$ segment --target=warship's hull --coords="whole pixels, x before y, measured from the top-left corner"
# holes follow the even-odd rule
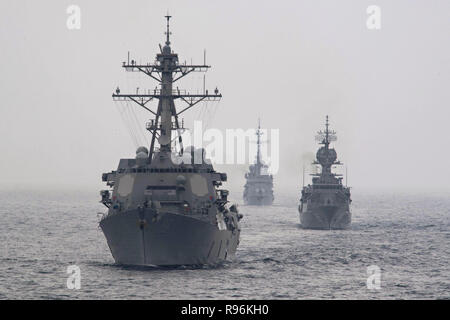
[[[311,208],[305,209],[301,206],[299,207],[300,217],[300,221],[302,228],[309,229],[320,229],[324,230],[337,229],[346,229],[350,228],[351,224],[351,213],[348,206],[341,207],[337,206],[329,206],[325,205],[323,206],[318,206]]]
[[[268,205],[272,205],[274,199],[273,192],[273,185],[271,181],[263,180],[263,182],[259,181],[256,182],[252,180],[248,180],[244,187],[244,191],[243,196],[244,204],[249,205],[262,205],[260,206]]]
[[[272,205],[273,201],[273,197],[271,196],[247,196],[249,197],[244,197],[244,203],[247,205],[254,205],[261,206],[268,205]]]
[[[171,213],[164,213],[156,216],[148,209],[143,211],[131,210],[107,216],[100,222],[100,226],[104,233],[116,264],[147,266],[205,265],[212,265],[220,263],[227,259],[234,257],[239,241],[239,231],[221,230],[216,226],[198,219],[181,214]]]

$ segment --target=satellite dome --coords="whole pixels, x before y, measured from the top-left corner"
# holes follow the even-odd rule
[[[139,147],[138,147],[136,151],[136,155],[142,152],[146,154],[147,156],[148,154],[148,149],[146,147],[142,146],[141,146]]]
[[[336,161],[337,157],[336,151],[333,149],[326,149],[325,147],[321,147],[317,152],[316,156],[317,160],[320,164],[324,166],[331,165]]]
[[[139,152],[138,154],[137,152],[136,159],[144,159],[148,158],[148,157],[147,153],[143,152]]]
[[[182,175],[180,175],[176,177],[176,183],[179,184],[183,185],[186,184],[186,177]]]
[[[171,53],[171,49],[169,45],[166,44],[163,48],[163,54],[169,54]]]
[[[143,166],[147,163],[148,155],[144,152],[139,152],[136,156],[136,164],[139,166]]]

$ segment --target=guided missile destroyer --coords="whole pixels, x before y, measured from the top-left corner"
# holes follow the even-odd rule
[[[325,131],[319,131],[316,139],[323,145],[317,152],[316,157],[317,161],[312,164],[321,166],[321,173],[317,174],[313,174],[312,184],[303,188],[299,208],[301,227],[311,229],[346,229],[350,227],[351,221],[350,202],[351,204],[350,189],[342,184],[342,177],[331,172],[332,165],[339,165],[342,163],[337,160],[337,154],[334,148],[330,148],[330,142],[337,140],[336,132],[329,130],[328,115],[326,121]]]
[[[132,60],[123,63],[123,68],[127,71],[143,73],[159,83],[159,87],[136,94],[123,94],[118,87],[112,96],[115,101],[132,101],[152,114],[154,118],[147,123],[146,128],[151,134],[151,143],[149,149],[140,146],[137,150],[135,158],[121,159],[117,170],[103,174],[102,179],[111,189],[101,191],[101,201],[108,209],[99,222],[113,257],[116,263],[126,265],[158,265],[163,266],[216,264],[233,257],[239,244],[240,230],[239,220],[243,217],[238,212],[236,204],[228,207],[228,191],[219,188],[227,178],[225,173],[216,172],[208,159],[206,159],[204,149],[183,148],[181,136],[184,126],[178,116],[201,101],[215,101],[222,97],[217,88],[210,94],[206,89],[200,94],[192,94],[173,87],[175,82],[192,72],[199,71],[205,72],[209,67],[206,63],[198,65],[179,63],[178,56],[171,48],[169,25],[170,16],[166,16],[167,22],[166,41],[164,47],[160,46],[155,62],[141,65]],[[147,103],[158,99],[157,110],[152,109]],[[180,110],[176,110],[175,101],[187,104]],[[178,141],[179,151],[175,148],[174,140]],[[178,133],[177,137],[171,136],[174,131]]]
[[[249,172],[245,174],[246,182],[243,195],[245,205],[271,205],[274,199],[273,192],[273,176],[268,173],[268,167],[261,158],[260,145],[262,132],[260,126],[260,122],[258,122],[258,129],[256,130],[257,140],[257,154],[255,163],[249,166]]]

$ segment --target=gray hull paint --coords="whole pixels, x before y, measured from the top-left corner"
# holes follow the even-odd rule
[[[321,229],[325,230],[336,229],[346,229],[350,228],[351,222],[351,213],[349,209],[335,206],[319,206],[314,208],[302,211],[300,208],[300,220],[302,228],[313,229]]]
[[[264,196],[260,197],[256,196],[252,196],[244,198],[244,203],[247,205],[262,205],[260,206],[267,205],[272,205],[273,201],[273,197],[271,196]]]
[[[161,266],[182,265],[214,265],[234,257],[239,241],[239,231],[220,230],[214,225],[186,215],[171,213],[160,214],[157,219],[149,210],[139,213],[136,209],[108,216],[99,223],[104,233],[108,244],[116,263],[126,265],[137,265],[148,266],[157,265]]]

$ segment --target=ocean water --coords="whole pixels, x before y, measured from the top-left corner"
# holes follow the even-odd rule
[[[134,268],[115,265],[103,235],[98,226],[97,212],[103,211],[97,192],[16,190],[0,192],[0,299],[308,299],[427,299],[450,298],[450,194],[427,194],[353,193],[353,229],[342,231],[322,231],[304,230],[300,228],[297,210],[298,198],[294,195],[276,195],[276,203],[270,207],[239,206],[243,214],[241,240],[235,260],[216,267],[193,268],[183,267],[171,269],[161,268]],[[67,289],[67,268],[70,264],[79,266],[81,273],[81,289],[75,290]],[[380,289],[367,289],[367,268],[372,265],[380,267]]]

